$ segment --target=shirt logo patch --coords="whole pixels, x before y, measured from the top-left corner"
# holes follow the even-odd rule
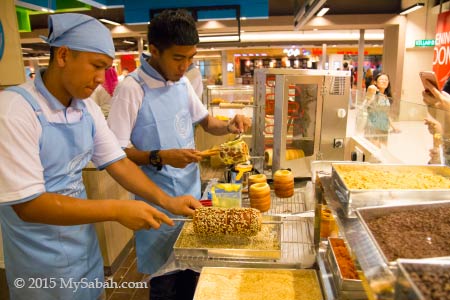
[[[92,156],[92,149],[88,150],[78,155],[71,160],[67,166],[66,171],[67,176],[69,183],[67,187],[68,191],[67,190],[64,194],[73,196],[77,196],[81,194],[84,190],[84,185],[82,179],[81,173],[83,168],[87,165]]]
[[[185,110],[182,110],[176,114],[175,119],[175,129],[179,136],[185,139],[189,137],[192,131],[192,125],[190,117],[189,111]]]

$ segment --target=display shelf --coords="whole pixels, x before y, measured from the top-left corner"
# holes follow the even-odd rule
[[[209,85],[206,89],[206,105],[212,116],[219,116],[217,115],[232,117],[229,114],[236,110],[248,117],[252,117],[253,113],[253,95],[254,91],[252,85],[219,86],[217,85]]]

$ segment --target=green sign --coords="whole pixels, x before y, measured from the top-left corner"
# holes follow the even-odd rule
[[[435,44],[435,40],[433,39],[424,39],[422,40],[416,40],[415,42],[415,46],[418,47],[433,47]]]

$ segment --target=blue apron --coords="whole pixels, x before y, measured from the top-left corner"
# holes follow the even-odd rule
[[[11,300],[21,299],[26,300],[75,299],[84,300],[97,299],[102,292],[102,286],[94,288],[77,288],[73,283],[83,282],[87,283],[104,282],[103,263],[99,249],[94,225],[66,226],[58,226],[24,222],[16,214],[10,205],[0,206],[0,219],[2,227],[6,273],[10,292]],[[82,179],[82,169],[90,161],[93,151],[93,139],[95,132],[95,123],[84,105],[82,119],[75,123],[48,123],[35,99],[24,88],[14,87],[8,89],[22,95],[35,111],[42,127],[42,134],[40,138],[40,157],[44,170],[46,192],[61,194],[78,198],[86,198],[86,194]],[[14,283],[15,278],[24,278],[25,288],[15,288]]]
[[[195,148],[192,120],[189,111],[187,86],[184,78],[172,85],[158,88],[149,88],[138,75],[136,71],[129,74],[142,86],[144,93],[143,102],[138,114],[135,126],[131,134],[131,142],[137,149],[146,151],[153,150],[177,148]],[[183,224],[179,222],[174,227],[163,226],[158,230],[142,230],[136,232],[136,251],[138,259],[138,269],[140,273],[153,274],[166,262],[172,252],[173,246]],[[189,194],[200,200],[200,176],[198,164],[192,163],[182,169],[166,165],[159,171],[151,165],[140,166],[145,174],[170,196],[177,196]],[[174,215],[156,205],[156,208],[173,218]],[[136,196],[136,199],[143,199]]]

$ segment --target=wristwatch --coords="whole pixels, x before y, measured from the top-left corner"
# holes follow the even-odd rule
[[[149,156],[150,165],[151,165],[157,168],[157,169],[159,172],[162,168],[162,161],[160,156],[159,155],[159,150],[151,150]]]

